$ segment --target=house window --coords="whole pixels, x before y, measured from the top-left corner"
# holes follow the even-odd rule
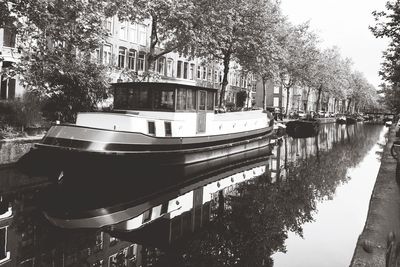
[[[172,136],[172,131],[171,122],[164,122],[165,130],[165,136]]]
[[[206,67],[203,67],[203,75],[202,79],[205,80],[206,80],[207,76],[207,71]]]
[[[195,66],[194,64],[190,64],[189,74],[189,78],[190,80],[194,80],[194,76]]]
[[[15,43],[16,35],[15,31],[14,31],[9,28],[4,28],[3,31],[3,46],[8,47],[15,47]]]
[[[178,61],[177,64],[177,78],[181,78],[182,76],[182,66],[183,62],[182,61]]]
[[[106,65],[111,65],[112,54],[112,50],[110,49],[112,49],[110,45],[104,45],[103,48],[103,64]]]
[[[13,99],[15,98],[15,94],[16,80],[11,78],[5,78],[4,76],[0,76],[1,81],[0,82],[0,99],[4,100],[9,99]]]
[[[135,43],[137,42],[137,24],[135,23],[130,23],[128,29],[128,38],[130,42]]]
[[[148,121],[148,133],[151,135],[156,135],[156,133],[155,122],[153,121]]]
[[[189,63],[185,62],[184,63],[183,78],[186,79],[188,79],[188,64]]]
[[[110,34],[112,34],[112,26],[113,18],[111,17],[109,18],[107,18],[105,22],[105,27],[106,31]]]
[[[125,62],[126,52],[126,48],[121,47],[119,48],[118,63],[118,67],[123,68],[125,67]]]
[[[97,48],[95,51],[96,62],[99,63],[101,63],[101,52],[100,48]]]
[[[219,71],[219,83],[222,83],[222,77],[223,79],[222,73],[223,72]]]
[[[208,68],[208,78],[207,76],[208,80],[208,81],[212,81],[212,68]]]
[[[214,72],[214,81],[212,81],[216,83],[218,80],[218,72],[216,69]]]
[[[173,59],[168,59],[167,62],[167,75],[168,77],[172,77],[173,75]]]
[[[128,68],[132,70],[136,69],[135,68],[136,51],[132,49],[129,50],[128,59]]]
[[[157,62],[157,72],[162,75],[164,75],[165,71],[165,59],[164,57],[160,57]]]
[[[146,26],[142,25],[139,25],[139,44],[145,46],[146,44]]]
[[[137,63],[137,70],[140,71],[144,71],[145,65],[145,53],[141,52],[140,52],[138,56]]]
[[[127,22],[125,21],[120,21],[120,30],[119,35],[120,39],[125,40],[127,40],[128,31]]]
[[[199,66],[201,65],[197,66],[197,79],[201,79],[201,66]]]

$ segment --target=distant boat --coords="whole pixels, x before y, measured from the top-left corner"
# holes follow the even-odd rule
[[[357,119],[351,116],[346,116],[346,124],[355,124],[357,121]]]
[[[52,126],[40,143],[36,144],[33,152],[43,168],[52,168],[69,177],[75,176],[66,174],[75,170],[101,173],[114,168],[113,163],[120,169],[130,170],[132,163],[142,162],[173,166],[187,165],[209,160],[227,157],[235,154],[270,146],[270,137],[273,131],[274,120],[270,113],[259,110],[219,113],[215,109],[217,89],[170,83],[146,83],[121,83],[113,84],[114,94],[114,109],[110,112],[95,112],[79,113],[75,124],[60,124]]]
[[[286,125],[286,131],[288,135],[294,137],[298,138],[302,138],[314,136],[319,133],[319,122],[316,120],[297,120],[293,121],[289,121]]]
[[[342,115],[338,115],[337,119],[336,117],[336,122],[340,124],[346,124],[346,116]]]
[[[392,124],[392,121],[386,121],[385,124],[385,126],[389,126],[388,127],[392,126],[393,122]]]

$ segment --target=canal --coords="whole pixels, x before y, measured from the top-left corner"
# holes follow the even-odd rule
[[[95,184],[69,184],[65,182],[57,184],[42,176],[31,176],[11,167],[0,168],[0,266],[274,266],[278,267],[295,266],[349,266],[358,236],[364,226],[371,194],[379,166],[387,129],[380,125],[359,124],[351,125],[323,124],[317,137],[298,139],[285,136],[274,146],[272,155],[247,155],[239,161],[214,162],[179,170],[168,170],[154,166],[143,166],[134,170],[130,175],[135,182],[120,183],[110,177]],[[129,212],[131,219],[111,225],[105,220],[100,223],[100,216],[110,212],[117,214]]]

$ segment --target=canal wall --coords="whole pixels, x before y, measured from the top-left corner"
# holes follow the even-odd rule
[[[396,181],[396,168],[397,162],[392,156],[390,150],[394,141],[396,138],[395,134],[399,127],[396,125],[389,130],[388,137],[388,141],[384,148],[381,162],[381,166],[379,170],[370,201],[368,213],[364,228],[357,242],[350,267],[381,267],[400,266],[395,263],[398,257],[400,262],[400,203],[400,192],[399,187]]]
[[[44,137],[41,135],[35,136],[23,138],[4,140],[0,140],[0,168],[5,166],[10,165],[18,161],[19,158],[29,151],[35,142],[39,141]]]

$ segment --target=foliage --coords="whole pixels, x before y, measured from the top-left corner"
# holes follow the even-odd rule
[[[263,34],[265,20],[270,21],[266,14],[271,14],[273,9],[279,9],[279,5],[273,1],[267,0],[258,0],[246,1],[242,0],[228,1],[218,0],[216,1],[203,0],[195,2],[200,11],[199,22],[201,31],[196,32],[196,51],[196,55],[202,57],[222,63],[224,69],[223,73],[222,87],[220,92],[219,103],[220,107],[224,106],[226,88],[228,84],[228,75],[231,61],[237,60],[239,53],[243,53],[249,47],[256,47],[256,43],[260,42],[260,38]]]
[[[61,118],[72,123],[77,112],[91,110],[95,107],[97,102],[103,99],[106,89],[104,68],[90,61],[90,53],[96,49],[104,38],[106,33],[102,25],[105,16],[104,4],[92,1],[78,0],[51,0],[36,1],[32,0],[22,1],[14,0],[9,10],[10,14],[17,14],[14,22],[19,38],[18,49],[21,53],[20,59],[17,64],[2,70],[11,77],[21,73],[21,81],[27,90],[47,99],[50,103],[60,101],[55,109],[46,109],[54,111],[65,112]]]
[[[400,20],[400,2],[396,0],[397,1],[386,1],[386,11],[375,11],[372,13],[376,21],[376,25],[370,27],[370,29],[376,38],[388,38],[390,41],[386,51],[383,52],[383,57],[384,61],[382,64],[379,74],[385,80],[387,84],[381,85],[381,92],[385,93],[384,101],[388,108],[392,109],[393,111],[400,112],[400,107],[398,104],[400,101],[400,49],[399,51],[400,43],[400,34],[399,30]]]
[[[42,126],[44,123],[43,119],[41,115],[41,111],[42,103],[38,97],[30,93],[26,93],[22,99],[18,99],[2,102],[0,102],[0,121],[1,127],[6,128],[10,126],[18,128],[37,127]]]

